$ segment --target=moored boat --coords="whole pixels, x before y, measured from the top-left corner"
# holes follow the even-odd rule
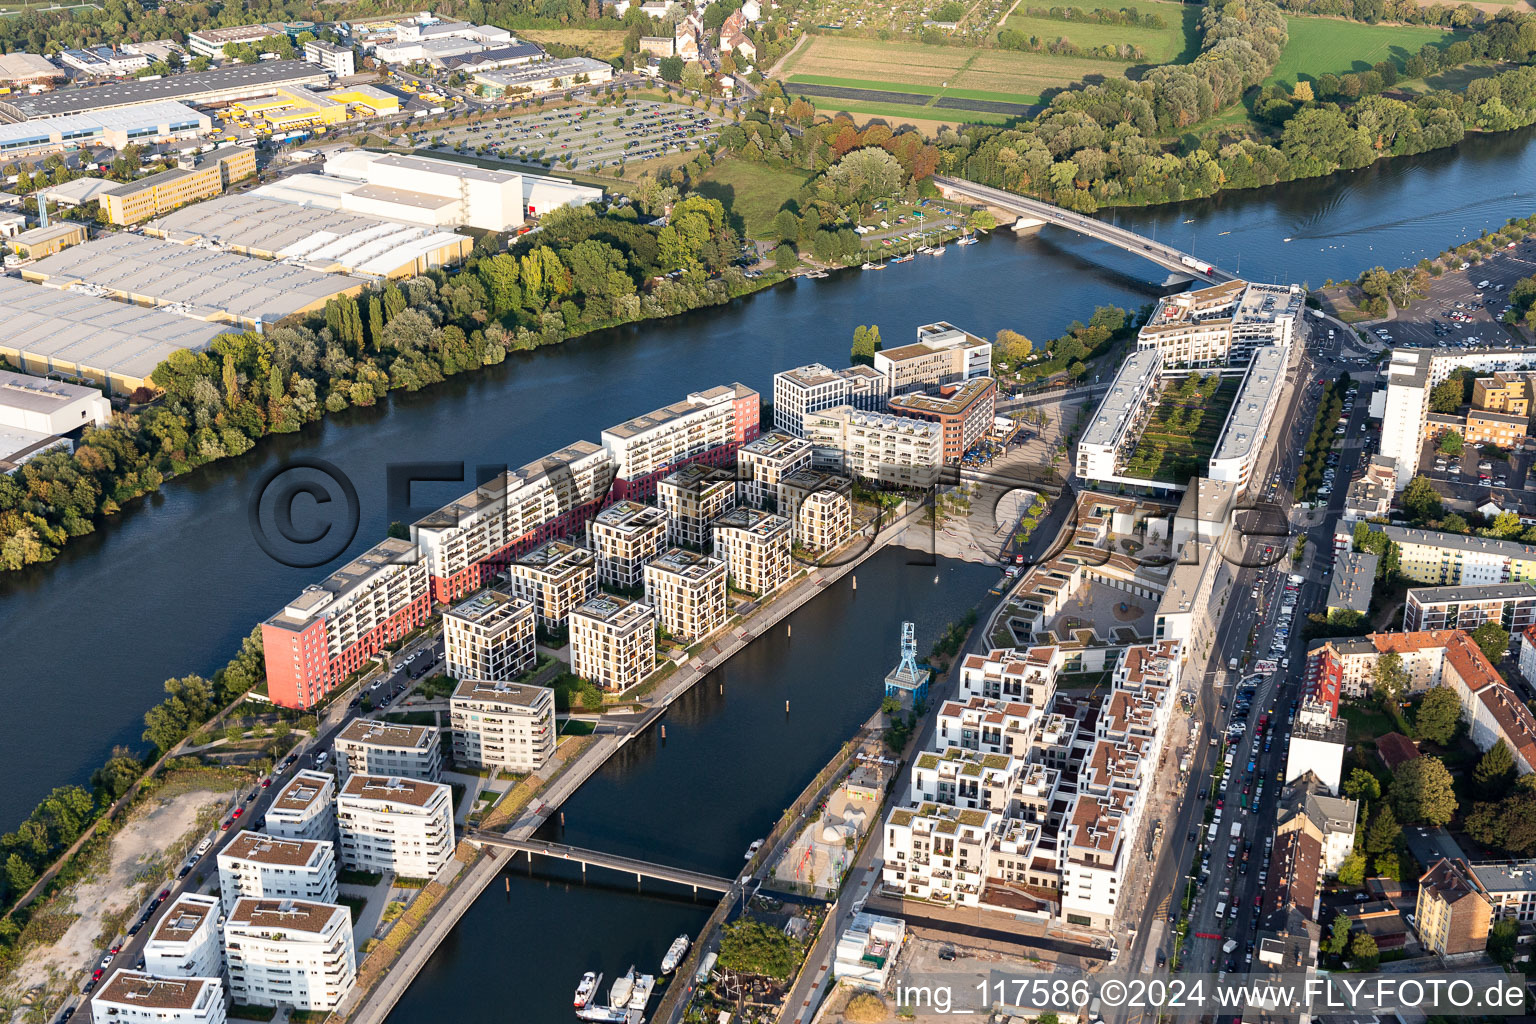
[[[625,974],[615,979],[610,991],[610,1006],[614,1008],[622,1008],[626,1006],[633,991],[636,974],[633,964]]]
[[[597,1024],[626,1024],[630,1021],[631,1013],[627,1007],[621,1007],[594,1005],[590,1005],[577,1011],[576,1015],[579,1019]]]
[[[648,974],[640,974],[634,983],[628,1004],[628,1008],[633,1011],[642,1011],[646,1008],[655,986],[655,976]]]
[[[684,934],[678,936],[670,946],[661,963],[660,972],[664,975],[669,974],[679,966],[686,955],[691,941],[688,935]]]
[[[588,971],[583,976],[575,992],[573,1005],[577,1010],[587,1006],[594,996],[601,981],[601,975]]]

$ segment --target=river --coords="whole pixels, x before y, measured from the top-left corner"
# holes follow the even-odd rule
[[[1164,271],[1121,251],[1051,228],[1028,238],[1001,231],[975,245],[896,267],[784,284],[720,309],[612,331],[510,358],[503,365],[365,410],[351,410],[297,434],[265,441],[254,456],[206,468],[176,481],[69,547],[56,562],[0,578],[0,692],[10,731],[0,761],[11,782],[0,796],[0,823],[10,828],[53,786],[84,780],[117,743],[139,744],[140,718],[168,676],[217,669],[254,625],[336,564],[312,570],[287,569],[264,556],[248,532],[246,510],[252,483],[263,471],[299,454],[322,455],[354,480],[361,500],[361,527],[345,558],[382,538],[390,516],[385,504],[385,466],[392,460],[442,460],[517,465],[614,422],[732,379],[767,392],[774,371],[814,360],[844,365],[855,324],[878,323],[887,344],[904,343],[918,324],[945,319],[988,337],[1006,326],[1045,340],[1100,304],[1145,305],[1162,291]],[[1377,265],[1399,267],[1536,208],[1536,128],[1505,135],[1469,138],[1460,148],[1380,164],[1349,174],[1149,210],[1111,211],[1105,216],[1260,280],[1319,283]],[[808,710],[774,726],[798,735],[814,722],[838,724],[819,741],[796,742],[779,786],[738,768],[741,737],[759,726],[713,731],[708,773],[667,749],[650,758],[640,743],[578,794],[590,840],[629,850],[676,854],[694,866],[728,872],[745,832],[708,817],[726,807],[760,830],[859,717],[815,716]],[[787,673],[761,641],[726,667],[749,687],[781,685]],[[817,679],[847,700],[864,690],[878,664]],[[414,492],[417,505],[435,505],[467,490],[465,485],[429,485]],[[890,622],[909,611],[893,607],[868,642],[886,650]],[[559,989],[577,964],[561,962]],[[679,721],[668,741],[686,744]],[[693,818],[680,820],[678,799]]]

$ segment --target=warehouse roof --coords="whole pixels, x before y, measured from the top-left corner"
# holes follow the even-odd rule
[[[191,72],[147,80],[111,81],[98,86],[64,89],[34,95],[6,97],[2,104],[23,118],[44,118],[168,100],[194,101],[200,96],[230,91],[257,94],[279,86],[312,81],[322,84],[329,81],[329,75],[317,66],[303,61],[267,61],[254,64],[232,64],[201,72]]]
[[[205,319],[227,316],[246,322],[273,322],[308,308],[335,295],[365,286],[366,280],[338,274],[331,274],[129,234],[114,234],[73,247],[32,264],[24,273],[55,287],[84,286],[114,292],[163,305],[179,305],[189,315]]]
[[[187,105],[172,100],[135,106],[131,108],[76,113],[40,121],[0,124],[0,151],[26,148],[27,144],[45,145],[55,138],[89,139],[100,138],[106,130],[113,129],[132,132],[138,129],[201,125],[206,118]]]
[[[225,327],[83,293],[48,288],[7,277],[0,277],[0,323],[7,325],[0,348],[12,348],[36,358],[58,361],[141,379],[177,349],[204,349]]]
[[[67,76],[63,70],[39,54],[19,53],[0,54],[0,81],[21,81],[42,77],[63,78]]]

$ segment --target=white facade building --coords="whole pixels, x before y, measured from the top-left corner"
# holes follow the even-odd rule
[[[143,951],[146,973],[162,977],[219,978],[222,974],[222,954],[221,925],[223,914],[219,898],[185,891],[172,901],[151,932]]]
[[[320,66],[334,76],[340,78],[353,76],[356,72],[354,51],[349,47],[340,46],[321,40],[310,40],[304,44],[304,60]]]
[[[86,425],[105,426],[109,421],[111,413],[110,403],[97,389],[0,369],[0,429],[16,429],[43,435],[66,435]]]
[[[796,437],[804,437],[804,422],[806,415],[838,405],[849,405],[862,411],[881,412],[890,396],[890,383],[886,374],[870,366],[856,365],[844,369],[834,370],[822,364],[816,363],[777,373],[774,378],[773,411],[775,429]]]
[[[1246,491],[1272,420],[1284,383],[1288,350],[1277,346],[1265,346],[1255,350],[1209,462],[1208,478],[1235,483],[1239,494]]]
[[[298,840],[335,841],[336,837],[335,796],[335,780],[329,773],[302,769],[282,788],[266,812],[262,828],[267,834],[279,838]]]
[[[500,768],[515,772],[532,772],[541,769],[554,752],[556,744],[553,690],[543,687],[466,679],[458,684],[450,703],[450,719],[455,763],[462,768]]]
[[[356,955],[349,908],[340,905],[296,900],[267,900],[244,898],[238,901],[224,923],[224,949],[232,1002],[256,1006],[283,1006],[306,1011],[333,1011],[356,983]]]
[[[1299,285],[1279,286],[1235,280],[1163,298],[1138,334],[1137,349],[1157,349],[1168,367],[1240,366],[1246,364],[1256,348],[1272,345],[1288,350],[1302,313],[1305,295]]]
[[[682,401],[630,419],[602,431],[600,442],[613,456],[616,467],[618,497],[644,499],[650,496],[658,479],[687,462],[713,455],[723,464],[729,464],[739,446],[758,435],[761,410],[759,393],[737,382],[693,393]]]
[[[1131,352],[1122,363],[1078,443],[1075,469],[1077,476],[1087,481],[1102,481],[1117,477],[1128,461],[1158,395],[1162,377],[1162,355],[1156,348]]]
[[[356,774],[342,787],[337,803],[340,853],[344,867],[354,870],[395,874],[412,878],[431,878],[450,860],[455,844],[452,791],[448,785],[418,779]]]
[[[511,681],[533,669],[536,663],[535,612],[532,602],[496,591],[486,591],[462,602],[442,615],[446,674],[458,680]]]
[[[737,451],[737,471],[738,495],[741,503],[756,508],[776,508],[780,499],[779,485],[784,477],[811,467],[813,456],[813,446],[801,437],[775,429],[745,444]],[[778,404],[775,400],[775,416],[777,422]]]
[[[943,321],[917,327],[917,341],[912,344],[875,352],[873,359],[873,368],[886,378],[886,396],[892,396],[991,375],[992,343]]]
[[[325,841],[279,839],[259,832],[244,831],[220,851],[217,857],[222,905],[227,916],[240,898],[308,900],[323,903],[334,902],[338,896],[335,845]]]
[[[661,508],[626,500],[613,504],[592,519],[587,526],[588,542],[594,553],[599,581],[621,591],[631,591],[644,586],[644,565],[660,553],[666,543],[668,532],[668,516]]]
[[[117,970],[110,975],[100,990],[89,1001],[93,1024],[225,1024],[226,1012],[222,981],[217,975],[202,977],[160,977],[144,971]]]
[[[813,445],[815,467],[896,486],[926,486],[936,480],[944,461],[943,427],[938,423],[881,413],[864,412],[849,406],[837,406],[806,416],[806,437]]]
[[[344,784],[352,773],[406,777],[435,782],[441,778],[441,746],[439,730],[432,726],[400,724],[368,719],[355,719],[335,739],[335,751],[339,779]]]

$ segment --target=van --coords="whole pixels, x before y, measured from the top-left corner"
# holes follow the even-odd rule
[[[1490,284],[1490,280],[1485,279],[1477,283],[1477,287],[1480,289],[1486,289]]]
[[[194,856],[199,858],[206,854],[212,848],[212,839],[206,836],[198,845],[195,849]]]
[[[1227,907],[1227,903],[1218,903],[1216,908],[1215,915],[1217,919],[1225,918]]]

